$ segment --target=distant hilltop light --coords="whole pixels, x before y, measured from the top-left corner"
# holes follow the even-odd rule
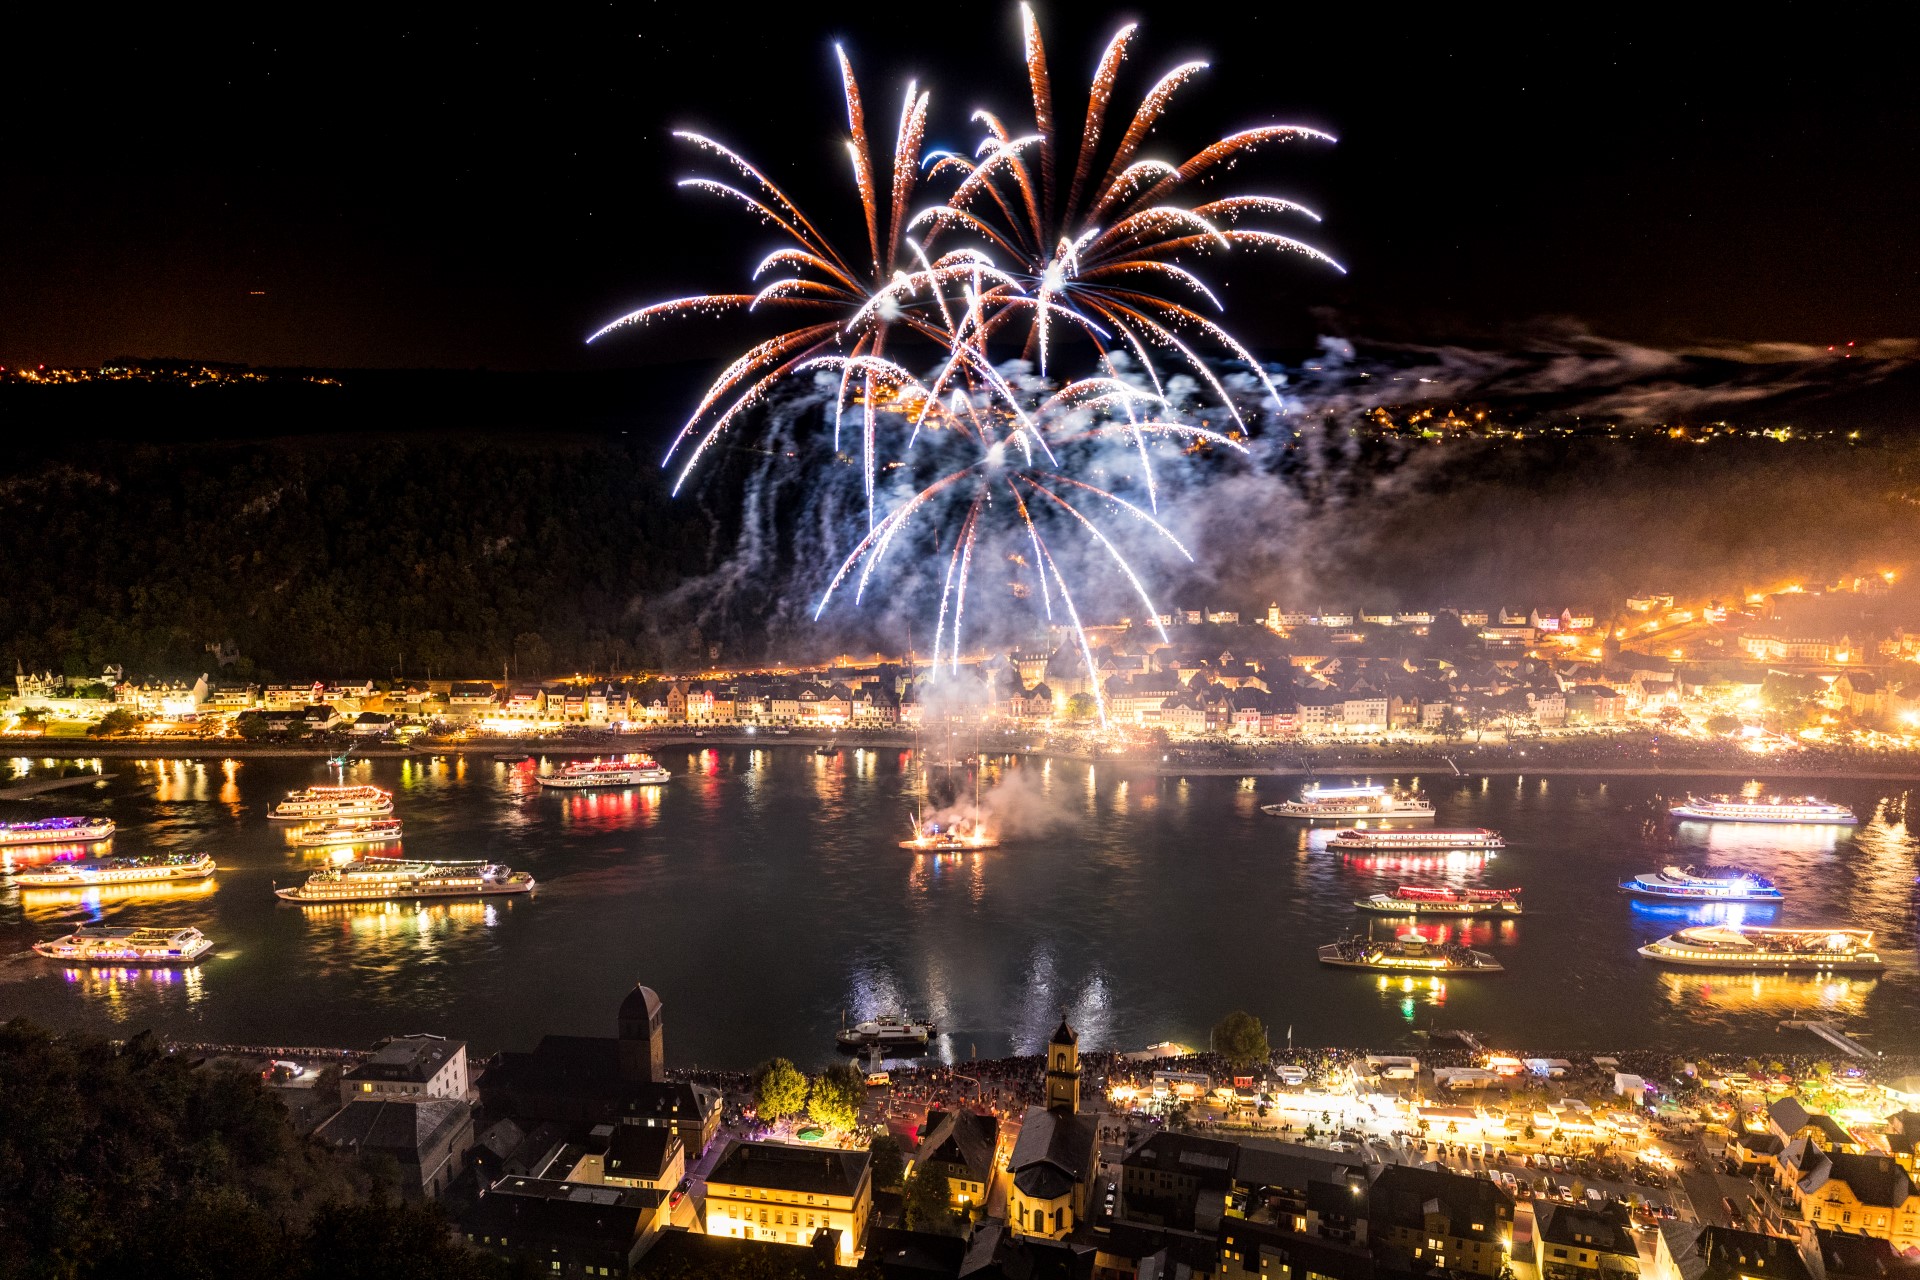
[[[266,296],[267,291],[263,290],[248,290],[248,296]]]

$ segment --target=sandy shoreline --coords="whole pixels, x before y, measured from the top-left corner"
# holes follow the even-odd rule
[[[1731,778],[1775,777],[1920,782],[1920,761],[1905,767],[1768,769],[1763,762],[1737,768],[1719,764],[1677,764],[1656,759],[1620,764],[1478,762],[1467,758],[1459,772],[1445,759],[1381,761],[1331,760],[1314,764],[1161,763],[1137,759],[1097,757],[1067,750],[989,748],[990,753],[1059,759],[1158,777],[1253,777],[1298,778],[1315,775],[1445,775],[1461,772],[1474,777],[1553,776],[1580,777],[1672,776]],[[355,744],[346,750],[356,758],[422,758],[459,755],[591,756],[621,751],[654,751],[708,747],[745,748],[835,746],[841,748],[907,749],[915,746],[915,734],[835,737],[817,734],[756,735],[675,733],[593,742],[567,741],[551,742],[504,738],[426,745],[411,749],[392,744]],[[33,739],[0,739],[0,754],[33,759],[325,759],[341,750],[335,747],[236,742],[94,741]]]

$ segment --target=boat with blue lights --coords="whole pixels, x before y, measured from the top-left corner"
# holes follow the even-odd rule
[[[96,843],[112,838],[116,827],[111,819],[74,816],[59,816],[24,822],[0,823],[0,848],[41,844]]]
[[[1709,903],[1776,903],[1784,900],[1784,893],[1767,877],[1752,872],[1729,868],[1715,874],[1699,875],[1691,868],[1684,869],[1670,865],[1658,872],[1641,874],[1619,885],[1623,891],[1633,896],[1652,899]]]

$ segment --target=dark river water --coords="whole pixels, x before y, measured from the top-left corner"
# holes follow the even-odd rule
[[[810,1064],[828,1059],[840,1020],[904,1008],[938,1021],[937,1053],[953,1059],[1036,1051],[1064,1008],[1088,1047],[1131,1049],[1170,1039],[1198,1045],[1221,1013],[1245,1007],[1300,1044],[1399,1046],[1432,1027],[1472,1029],[1505,1048],[1820,1050],[1811,1035],[1775,1030],[1787,1016],[1834,1017],[1885,1051],[1920,1051],[1920,972],[1915,971],[1916,837],[1905,824],[1906,785],[1855,781],[1816,784],[1864,816],[1858,830],[1667,823],[1654,801],[1690,789],[1685,778],[1419,777],[1443,824],[1497,827],[1510,843],[1498,856],[1417,866],[1367,865],[1324,850],[1305,824],[1266,817],[1258,807],[1296,792],[1291,779],[1158,778],[1039,759],[989,765],[980,786],[1005,826],[1001,848],[946,861],[898,849],[925,781],[904,750],[717,749],[669,751],[669,784],[581,795],[539,791],[529,771],[481,757],[386,759],[350,765],[346,778],[392,788],[412,857],[498,860],[539,878],[534,897],[454,903],[299,907],[271,894],[326,860],[295,848],[265,813],[289,788],[331,780],[324,761],[106,761],[113,781],[0,806],[5,821],[69,812],[104,813],[120,824],[113,851],[208,850],[221,867],[210,886],[160,891],[0,891],[0,1014],[121,1036],[149,1026],[180,1040],[361,1046],[384,1034],[429,1031],[467,1038],[479,1051],[528,1046],[543,1033],[611,1034],[618,1000],[638,980],[662,994],[670,1061],[742,1068],[776,1052]],[[1749,921],[1872,927],[1893,968],[1881,978],[1762,978],[1663,971],[1634,948],[1702,917],[1625,899],[1617,881],[1674,862],[1761,869],[1788,892],[1783,907],[1746,909]],[[1406,882],[1523,886],[1527,911],[1520,919],[1460,926],[1508,972],[1416,985],[1317,966],[1315,947],[1356,930],[1408,927],[1356,914],[1353,899]],[[215,957],[189,973],[71,970],[32,955],[29,944],[81,923],[197,925],[218,943]]]

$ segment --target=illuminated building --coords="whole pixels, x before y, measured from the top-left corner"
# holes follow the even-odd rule
[[[342,1103],[362,1099],[466,1098],[469,1083],[466,1043],[428,1035],[389,1038],[378,1046],[371,1058],[341,1075]]]
[[[930,1109],[919,1147],[914,1155],[914,1166],[941,1171],[948,1177],[951,1207],[962,1215],[970,1215],[976,1207],[984,1210],[995,1169],[999,1146],[999,1122],[997,1117],[969,1112],[945,1112]]]
[[[1512,1239],[1513,1199],[1499,1186],[1464,1175],[1408,1166],[1388,1165],[1374,1182],[1369,1195],[1368,1228],[1371,1241],[1411,1256],[1419,1265],[1492,1278],[1499,1276],[1508,1265]]]
[[[1065,1237],[1087,1216],[1093,1178],[1097,1168],[1097,1118],[1079,1113],[1080,1081],[1076,1034],[1064,1019],[1049,1040],[1044,1091],[1045,1107],[1029,1107],[1009,1161],[1012,1184],[1008,1195],[1007,1220],[1014,1233],[1059,1239]]]
[[[1535,1205],[1534,1260],[1542,1280],[1592,1280],[1639,1275],[1640,1268],[1639,1254],[1625,1209],[1610,1212],[1575,1206],[1562,1206],[1543,1201]]]
[[[866,1152],[733,1140],[707,1178],[706,1222],[709,1235],[792,1244],[809,1244],[822,1229],[836,1234],[835,1260],[847,1267],[856,1263],[871,1207],[871,1159]]]

